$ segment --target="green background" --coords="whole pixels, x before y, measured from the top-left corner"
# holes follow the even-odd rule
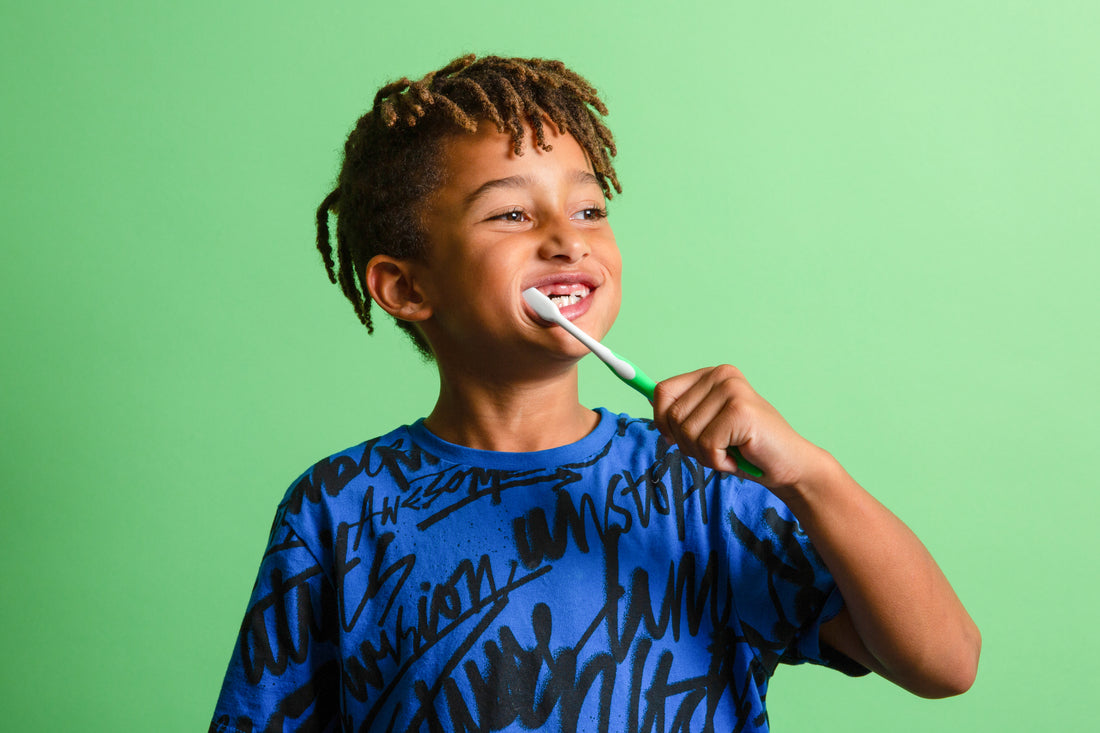
[[[434,399],[435,377],[387,323],[370,339],[326,276],[313,246],[313,211],[333,182],[344,137],[383,81],[422,74],[467,51],[559,57],[594,81],[610,106],[625,191],[610,211],[626,264],[624,308],[607,342],[658,378],[720,362],[736,363],[801,432],[827,448],[925,540],[984,632],[984,649],[977,684],[962,698],[924,702],[878,679],[853,680],[816,668],[781,668],[772,684],[769,705],[775,731],[1087,731],[1097,682],[1097,420],[1100,157],[1100,5],[1086,1],[776,2],[608,2],[528,5],[478,1],[458,3],[82,2],[5,4],[0,19],[4,113],[0,122],[2,184],[3,482],[0,694],[6,731],[205,730],[276,505],[289,482],[313,460],[427,413]],[[644,413],[641,400],[586,358],[582,378],[585,403]]]

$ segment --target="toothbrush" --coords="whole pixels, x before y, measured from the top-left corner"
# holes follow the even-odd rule
[[[610,368],[613,373],[628,385],[643,395],[652,403],[656,384],[651,378],[627,360],[617,355],[582,330],[562,315],[551,299],[536,288],[530,288],[523,291],[523,297],[539,317],[560,326],[577,339]],[[746,474],[758,478],[764,475],[762,471],[742,456],[737,446],[729,446],[726,451],[736,462],[740,470]]]

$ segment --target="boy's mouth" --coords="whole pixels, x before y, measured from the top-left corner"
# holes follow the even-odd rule
[[[522,289],[533,287],[551,300],[563,317],[571,321],[582,316],[591,307],[594,294],[602,284],[599,279],[587,273],[578,271],[560,271],[546,274],[529,280]],[[529,313],[541,323],[546,323],[531,310],[530,306],[524,305]]]
[[[591,289],[586,285],[579,283],[557,283],[538,287],[538,290],[548,297],[560,309],[579,302],[589,295]]]

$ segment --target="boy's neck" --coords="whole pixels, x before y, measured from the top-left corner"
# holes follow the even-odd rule
[[[579,404],[577,372],[575,366],[563,374],[536,380],[488,382],[473,375],[464,375],[441,371],[440,394],[434,409],[425,420],[425,426],[443,440],[474,449],[510,452],[528,452],[558,447],[578,441],[592,431],[599,422],[599,414]]]

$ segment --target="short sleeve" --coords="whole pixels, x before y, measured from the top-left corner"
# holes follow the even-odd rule
[[[293,491],[279,507],[209,729],[213,733],[253,733],[289,730],[327,731],[338,729],[339,691],[338,617],[334,585],[317,558],[290,520],[299,518],[287,511]]]
[[[742,632],[770,675],[780,662],[789,664],[812,663],[827,666],[854,676],[868,673],[861,665],[820,643],[819,632],[822,624],[835,616],[843,607],[843,600],[829,571],[789,508],[765,488],[751,482],[734,479],[738,484],[731,489],[732,502],[726,517],[732,538],[730,549],[735,605]]]

